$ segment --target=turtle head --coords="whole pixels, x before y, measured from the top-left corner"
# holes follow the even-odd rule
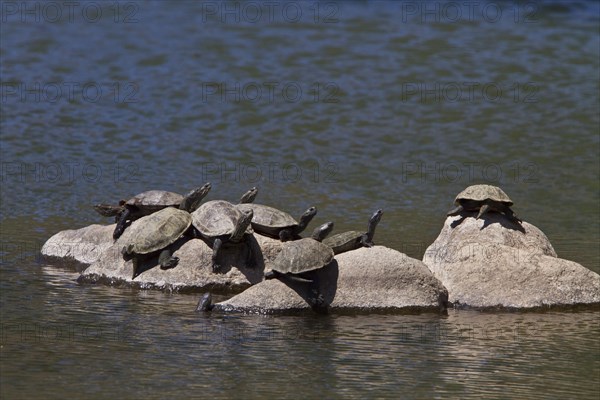
[[[295,233],[299,233],[303,231],[314,217],[317,213],[317,207],[313,206],[309,208],[301,215],[298,226],[298,231]]]
[[[195,211],[199,206],[202,201],[210,191],[212,186],[209,182],[204,185],[189,192],[180,203],[180,209],[187,211],[191,213]]]
[[[334,227],[334,223],[330,221],[330,222],[325,223],[314,229],[314,230],[311,236],[311,238],[320,242],[324,239],[330,234]]]
[[[196,310],[197,312],[204,311],[210,311],[212,310],[214,306],[212,303],[212,297],[211,293],[205,293],[199,301],[197,305]]]
[[[476,219],[480,219],[482,215],[483,215],[489,211],[491,210],[491,208],[487,201],[485,204],[481,205],[477,217],[476,215]]]
[[[253,216],[253,210],[249,208],[249,210],[242,212],[242,216],[238,220],[234,230],[229,239],[233,242],[237,242],[241,240],[252,220]]]
[[[255,187],[253,187],[244,193],[240,199],[239,203],[242,204],[249,203],[253,203],[258,193],[258,189]]]
[[[374,236],[376,226],[380,221],[383,214],[383,213],[382,209],[378,209],[378,210],[374,212],[370,218],[368,223],[367,236],[367,242],[372,243],[372,240]]]
[[[100,203],[102,204],[97,204],[93,206],[94,210],[101,215],[107,217],[112,217],[117,215],[122,211],[122,207],[121,205],[117,206],[106,204]]]

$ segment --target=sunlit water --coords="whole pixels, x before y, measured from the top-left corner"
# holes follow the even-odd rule
[[[515,202],[514,211],[546,233],[560,255],[600,273],[599,50],[597,3],[527,3],[315,2],[278,3],[274,10],[262,2],[232,3],[187,2],[79,2],[71,15],[63,4],[3,2],[0,28],[1,86],[1,234],[1,398],[61,398],[75,394],[88,398],[192,396],[269,398],[282,397],[523,398],[597,398],[600,388],[599,312],[571,312],[490,314],[456,310],[447,315],[381,315],[305,317],[203,316],[193,312],[198,295],[169,294],[75,284],[74,266],[51,266],[37,257],[41,243],[59,230],[106,222],[89,207],[95,202],[116,200],[153,187],[184,192],[207,181],[214,183],[211,198],[237,199],[249,186],[260,186],[259,200],[299,215],[310,204],[320,208],[316,222],[335,221],[337,231],[364,227],[373,209],[385,209],[375,240],[419,259],[437,235],[455,195],[467,185],[484,181],[502,186]]]

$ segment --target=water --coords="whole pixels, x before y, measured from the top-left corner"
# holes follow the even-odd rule
[[[1,398],[57,398],[75,394],[91,398],[139,397],[158,398],[191,393],[219,397],[298,397],[298,386],[307,397],[524,398],[597,398],[600,388],[598,311],[492,314],[455,310],[448,315],[387,315],[304,317],[215,316],[207,318],[193,313],[197,295],[169,294],[75,284],[76,266],[51,266],[37,256],[42,242],[59,230],[106,222],[89,208],[95,202],[116,200],[154,187],[182,193],[207,181],[214,183],[211,198],[237,199],[249,186],[260,186],[259,200],[298,214],[314,203],[320,209],[315,223],[334,220],[337,231],[360,228],[377,207],[385,210],[375,241],[419,258],[435,238],[456,193],[472,183],[488,182],[502,186],[515,202],[515,212],[544,231],[560,255],[600,273],[599,9],[594,2],[452,2],[283,2],[271,7],[264,2],[81,2],[71,11],[61,2],[2,2],[1,46],[1,235]]]

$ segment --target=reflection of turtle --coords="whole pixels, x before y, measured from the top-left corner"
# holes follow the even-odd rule
[[[214,200],[202,204],[197,210],[192,213],[192,222],[198,236],[209,242],[213,249],[212,260],[212,267],[215,272],[220,269],[217,259],[221,246],[226,242],[238,243],[245,239],[249,248],[248,266],[253,265],[252,245],[248,240],[252,232],[250,224],[253,214],[252,210],[243,212],[234,205],[224,200]]]
[[[362,246],[366,247],[370,247],[374,246],[373,239],[376,227],[382,217],[383,211],[380,209],[373,213],[368,222],[368,228],[366,232],[362,231],[349,231],[334,235],[323,240],[323,243],[331,247],[336,255],[348,251],[356,249]]]
[[[284,244],[281,250],[274,260],[272,266],[272,271],[265,273],[265,279],[271,279],[284,276],[300,282],[312,282],[312,280],[302,275],[303,273],[319,269],[327,265],[333,260],[334,254],[332,248],[320,242],[333,230],[333,222],[328,222],[315,229],[311,238],[307,238],[291,241]]]
[[[522,222],[510,208],[513,204],[512,200],[508,196],[503,190],[498,187],[482,184],[468,187],[457,195],[455,201],[456,207],[447,213],[448,216],[460,215],[463,211],[479,211],[475,219],[479,219],[485,212],[492,211],[504,214],[510,220],[517,223]]]
[[[175,242],[178,238],[182,236],[190,226],[192,222],[192,216],[186,211],[177,209],[173,207],[168,207],[141,218],[128,231],[127,242],[122,248],[121,252],[126,257],[131,257],[133,260],[133,273],[132,280],[139,274],[138,267],[144,256],[161,250],[159,257],[159,263],[162,269],[166,269],[175,267],[180,259],[173,257],[171,251],[168,246]]]
[[[299,234],[305,229],[317,212],[316,207],[311,207],[303,213],[298,222],[290,215],[280,210],[265,205],[257,204],[241,204],[237,206],[244,211],[252,210],[254,214],[252,222],[252,226],[254,230],[262,234],[273,237],[278,238],[282,241],[286,241],[299,238]]]
[[[159,190],[153,190],[144,192],[137,195],[126,201],[122,200],[117,207],[105,204],[94,205],[94,209],[103,216],[115,216],[117,220],[117,225],[113,233],[113,237],[115,240],[119,238],[126,228],[129,221],[133,221],[142,217],[153,213],[167,207],[176,207],[189,212],[193,212],[200,204],[203,198],[207,195],[211,188],[211,183],[206,184],[188,193],[185,197],[179,194],[171,192]]]

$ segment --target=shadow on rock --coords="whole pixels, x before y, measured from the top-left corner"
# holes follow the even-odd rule
[[[242,273],[251,284],[255,284],[262,281],[264,276],[264,270],[265,266],[261,249],[254,235],[250,235],[247,240],[240,243],[235,243],[227,242],[223,244],[218,256],[217,260],[220,266],[219,270],[214,272],[217,274],[228,274],[234,267]],[[209,243],[203,240],[207,245]]]
[[[335,258],[331,263],[320,269],[303,273],[302,277],[313,281],[311,283],[298,281],[293,279],[286,275],[280,275],[276,278],[293,290],[316,312],[321,313],[327,313],[330,306],[336,296],[339,273],[339,267]]]
[[[499,223],[503,228],[519,231],[526,234],[524,227],[520,224],[516,222],[510,220],[502,214],[489,212],[481,216],[479,219],[484,221],[483,226],[479,229],[481,230],[485,229],[490,225],[494,223]],[[451,228],[455,228],[463,222],[467,218],[471,217],[476,219],[477,212],[464,211],[459,214],[461,218],[454,221],[450,224]]]

